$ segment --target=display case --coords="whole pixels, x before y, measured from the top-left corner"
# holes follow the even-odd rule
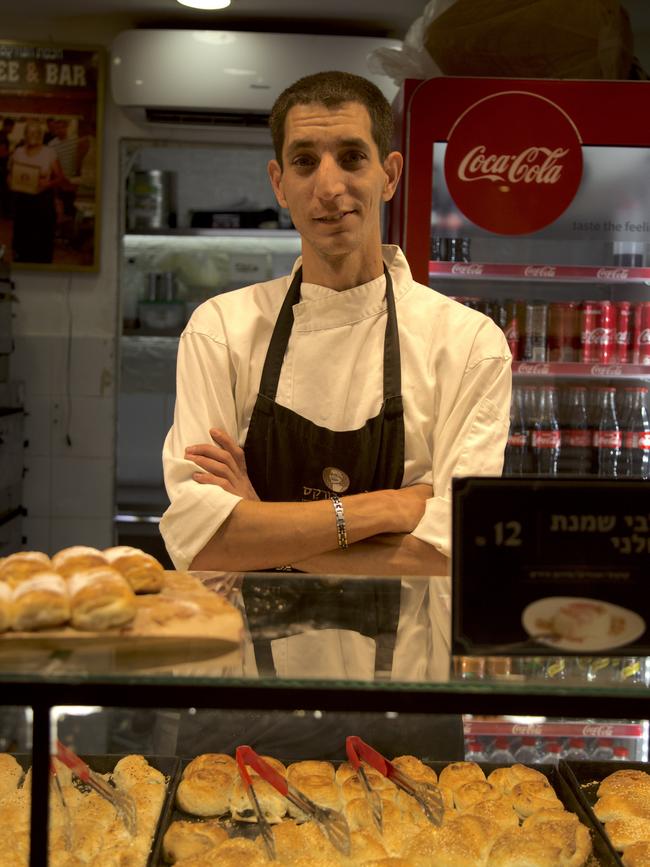
[[[622,726],[640,742],[637,758],[647,756],[647,727],[643,722],[649,715],[648,683],[591,682],[575,673],[559,685],[512,670],[510,674],[487,668],[482,677],[467,678],[449,656],[449,578],[389,578],[313,576],[286,573],[248,574],[195,573],[213,592],[226,597],[242,614],[242,640],[214,649],[190,640],[154,651],[144,643],[127,655],[119,644],[88,641],[75,647],[36,636],[28,643],[0,635],[0,711],[5,750],[19,754],[33,745],[31,826],[42,830],[47,822],[49,751],[57,738],[83,756],[104,756],[99,772],[129,753],[164,760],[160,773],[171,774],[169,758],[186,762],[199,753],[233,753],[238,745],[249,744],[259,752],[289,762],[301,759],[344,760],[346,736],[357,735],[389,757],[409,753],[431,762],[447,762],[464,758],[462,713],[470,732],[480,736],[478,715],[536,716],[531,725],[544,726],[546,718],[583,719],[582,726]],[[46,864],[45,839],[42,833],[32,837],[32,864]],[[31,708],[29,717],[11,709],[19,704]]]

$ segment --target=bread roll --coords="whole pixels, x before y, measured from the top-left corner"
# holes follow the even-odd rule
[[[199,769],[194,771],[190,776],[184,776],[179,783],[176,794],[176,802],[180,809],[190,814],[198,816],[220,816],[229,812],[234,779],[230,773],[213,768],[203,770]]]
[[[191,776],[198,771],[205,771],[209,772],[215,770],[227,774],[233,779],[238,773],[237,763],[234,758],[226,754],[205,753],[199,755],[192,759],[184,769],[182,775],[183,778]]]
[[[438,782],[438,777],[434,769],[430,767],[416,757],[409,755],[405,755],[394,758],[392,762],[398,769],[416,781],[425,782],[429,782],[435,784]]]
[[[614,793],[629,792],[633,790],[644,791],[650,792],[650,774],[643,771],[632,769],[627,770],[619,770],[609,775],[602,780],[597,791],[598,797]]]
[[[564,867],[582,867],[591,853],[592,846],[590,833],[586,826],[582,825],[575,814],[558,812],[556,818],[536,819],[535,814],[526,819],[522,827],[526,832],[537,835],[546,842],[558,847],[560,851],[561,863]]]
[[[600,822],[609,822],[616,819],[637,818],[650,819],[650,796],[635,791],[631,794],[615,793],[608,794],[598,799],[593,809]]]
[[[533,831],[527,831],[522,828],[505,833],[496,840],[491,849],[487,861],[487,867],[520,867],[524,865],[528,867],[558,867],[562,864],[560,848],[545,840]]]
[[[353,766],[348,762],[342,762],[336,769],[335,776],[337,784],[342,785],[348,779],[355,776],[357,772]],[[365,762],[361,762],[362,767],[368,772],[370,771],[374,773],[376,772],[372,766]]]
[[[622,851],[626,850],[629,846],[636,842],[643,841],[650,841],[650,819],[634,817],[616,819],[606,822],[605,826],[605,830],[612,844],[617,850]]]
[[[6,581],[12,587],[35,574],[45,571],[54,571],[50,558],[42,552],[26,551],[12,554],[5,558],[0,565],[0,580]]]
[[[341,789],[333,782],[321,776],[300,776],[299,783],[291,783],[320,807],[338,810],[342,809],[343,803]],[[288,813],[291,817],[302,820],[308,817],[295,805],[290,800],[287,804]]]
[[[16,791],[23,776],[24,771],[21,766],[13,756],[7,753],[0,753],[0,801],[7,796]]]
[[[268,861],[260,845],[251,840],[240,837],[236,837],[227,840],[205,853],[196,855],[176,862],[177,867],[244,867],[268,867]]]
[[[91,631],[99,631],[123,625],[133,620],[136,612],[135,595],[121,574],[105,564],[74,572],[68,580],[68,588],[70,596],[72,625],[77,629]]]
[[[388,854],[385,847],[375,834],[368,831],[358,830],[350,832],[350,858],[353,863],[366,864],[368,860],[373,859],[385,858]]]
[[[158,592],[162,589],[164,582],[164,568],[153,556],[139,549],[128,546],[118,546],[105,549],[102,553],[107,561],[125,577],[135,593],[145,593]]]
[[[335,771],[334,767],[330,762],[324,761],[300,761],[288,765],[286,771],[287,779],[300,789],[299,778],[306,776],[312,778],[321,776],[330,782],[335,782]]]
[[[351,800],[364,796],[365,792],[365,788],[359,777],[355,775],[347,780],[340,786],[340,790],[343,803],[346,803]],[[384,783],[386,778],[382,775],[375,771],[366,771],[366,777],[369,784],[372,789],[378,792],[385,790],[387,788]]]
[[[127,791],[135,786],[140,787],[146,784],[151,785],[165,786],[165,777],[160,771],[152,767],[142,755],[136,754],[130,754],[120,759],[116,764],[112,773],[112,779],[116,786]]]
[[[170,825],[163,838],[163,855],[166,862],[173,863],[197,855],[205,853],[229,838],[227,830],[217,821],[195,821],[177,820]]]
[[[519,817],[514,808],[513,800],[510,796],[501,794],[498,798],[481,801],[472,805],[466,812],[489,820],[496,823],[504,830],[510,830],[519,827]]]
[[[284,797],[272,786],[260,777],[253,776],[254,791],[259,805],[266,820],[271,824],[279,823],[286,814],[288,803]],[[246,786],[240,776],[233,783],[230,798],[230,808],[233,820],[245,822],[253,822],[257,821]]]
[[[626,849],[622,857],[622,861],[625,867],[650,867],[650,841],[642,841],[631,845]]]
[[[18,631],[27,631],[57,627],[66,623],[70,616],[70,606],[66,584],[62,577],[54,572],[40,572],[16,585],[13,589],[13,630]]]
[[[497,799],[501,797],[501,793],[487,781],[475,781],[464,785],[454,791],[454,799],[455,807],[461,812],[467,810],[474,805],[480,802],[492,799]]]
[[[73,546],[61,550],[52,557],[52,567],[64,577],[68,580],[76,571],[85,570],[97,566],[107,566],[107,561],[101,551],[95,548],[87,546]]]
[[[486,777],[479,765],[473,762],[468,762],[460,761],[449,764],[442,769],[439,775],[439,781],[440,785],[454,790],[470,782],[479,781],[485,781]]]
[[[326,864],[332,860],[336,863],[342,863],[338,852],[316,823],[311,821],[299,824],[291,820],[286,820],[273,828],[273,833],[277,857],[280,862],[293,865],[299,859],[311,859],[309,865]]]
[[[523,818],[527,817],[539,810],[556,808],[561,809],[563,806],[555,791],[546,778],[542,780],[530,780],[519,783],[514,786],[511,793],[516,812]]]
[[[13,596],[12,589],[6,581],[0,580],[0,633],[11,628],[13,621]]]

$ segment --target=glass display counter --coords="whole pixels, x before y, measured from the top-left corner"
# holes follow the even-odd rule
[[[142,754],[186,757],[204,752],[232,752],[239,743],[249,743],[261,752],[292,761],[299,758],[345,758],[345,736],[356,733],[389,755],[412,753],[431,760],[456,760],[464,757],[461,715],[530,715],[582,720],[597,727],[599,720],[647,720],[650,703],[645,660],[639,661],[644,677],[633,683],[614,678],[590,681],[568,656],[563,681],[542,677],[533,657],[474,666],[450,656],[450,581],[447,577],[387,578],[310,576],[291,573],[255,574],[196,573],[211,590],[227,599],[240,615],[240,629],[229,630],[223,641],[132,640],[116,635],[109,640],[62,643],[35,635],[28,642],[7,634],[0,638],[0,720],[6,752],[33,750],[32,828],[47,826],[49,759],[52,744],[59,738],[81,754]],[[31,864],[47,864],[46,838],[40,833],[32,838]],[[17,705],[31,708],[29,715],[15,713]],[[647,740],[647,725],[638,728]]]

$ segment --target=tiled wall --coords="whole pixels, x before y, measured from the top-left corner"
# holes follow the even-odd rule
[[[18,336],[11,366],[25,382],[25,434],[26,440],[23,502],[28,512],[22,524],[27,548],[52,552],[72,544],[86,544],[104,547],[113,543],[114,435],[115,421],[115,344],[112,338],[88,337]]]

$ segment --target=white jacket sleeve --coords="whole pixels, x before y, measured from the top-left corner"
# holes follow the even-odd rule
[[[428,501],[424,516],[413,532],[414,536],[432,545],[447,557],[451,556],[451,485],[453,477],[501,475],[508,433],[511,390],[511,356],[503,334],[492,322],[486,320],[477,332],[455,400],[447,416],[438,420],[433,448],[433,463],[432,472],[433,498]]]
[[[179,341],[177,368],[176,399],[173,425],[166,438],[163,449],[163,464],[165,483],[170,503],[160,522],[160,530],[173,563],[177,569],[187,569],[196,555],[206,544],[230,514],[241,498],[224,490],[220,486],[199,484],[191,477],[200,467],[184,458],[185,447],[212,442],[209,431],[217,426],[238,441],[238,433],[233,392],[234,376],[227,347],[213,338],[204,334],[190,331],[183,334]]]

